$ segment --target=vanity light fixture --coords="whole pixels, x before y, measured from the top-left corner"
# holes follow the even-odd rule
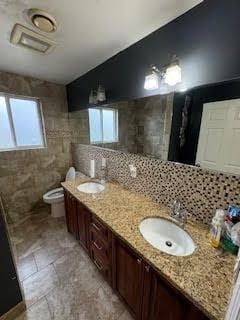
[[[105,89],[102,85],[99,85],[97,93],[97,101],[102,102],[106,100],[106,96]]]
[[[90,105],[94,105],[97,104],[97,94],[96,90],[91,89],[89,97],[89,103]]]
[[[99,102],[104,102],[106,100],[106,96],[105,89],[102,85],[99,85],[98,88],[98,90],[95,90],[91,89],[89,97],[89,104],[95,105]]]
[[[167,84],[171,86],[175,86],[177,84],[181,82],[181,68],[179,64],[179,62],[176,56],[174,56],[171,65],[167,67],[165,75],[165,79],[164,79]]]
[[[152,65],[148,73],[145,77],[144,89],[149,90],[154,90],[158,89],[159,85],[159,77],[160,71],[156,66]]]
[[[174,91],[170,88],[175,86],[176,84],[181,83],[181,68],[179,64],[179,62],[176,56],[174,54],[171,64],[162,68],[160,71],[156,66],[152,65],[145,77],[144,88],[144,89],[149,90],[155,90],[159,88],[163,87],[161,91],[164,92],[169,92]]]

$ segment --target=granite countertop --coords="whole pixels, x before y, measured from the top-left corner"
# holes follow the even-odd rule
[[[77,190],[77,186],[81,183],[89,180],[89,178],[81,178],[74,181],[63,182],[61,185],[86,206],[108,225],[110,229],[121,237],[158,271],[165,278],[174,286],[178,289],[198,307],[206,313],[211,319],[220,320],[224,319],[232,284],[233,272],[235,256],[222,252],[211,247],[208,229],[205,225],[195,222],[188,221],[184,229],[192,236],[196,246],[195,252],[189,256],[181,257],[171,256],[156,249],[149,244],[142,236],[138,227],[143,218],[156,216],[166,218],[171,220],[166,207],[160,205],[143,196],[125,189],[120,184],[112,182],[108,182],[104,191],[96,194],[89,194],[83,193]]]

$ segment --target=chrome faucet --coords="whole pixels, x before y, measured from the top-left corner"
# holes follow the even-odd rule
[[[170,211],[170,215],[173,219],[177,221],[182,228],[184,228],[185,224],[187,221],[187,212],[185,210],[181,210],[181,205],[180,201],[174,200],[173,204],[171,206]]]

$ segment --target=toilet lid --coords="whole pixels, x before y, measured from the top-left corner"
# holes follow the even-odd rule
[[[74,167],[70,167],[70,168],[67,173],[66,176],[66,180],[65,178],[66,181],[71,180],[75,180],[76,174],[76,172]]]

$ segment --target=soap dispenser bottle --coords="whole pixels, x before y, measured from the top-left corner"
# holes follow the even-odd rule
[[[211,227],[211,232],[210,230],[211,236],[211,244],[214,248],[218,248],[219,246],[222,233],[223,226],[225,217],[225,213],[224,210],[220,209],[217,209],[215,215],[212,220]]]

